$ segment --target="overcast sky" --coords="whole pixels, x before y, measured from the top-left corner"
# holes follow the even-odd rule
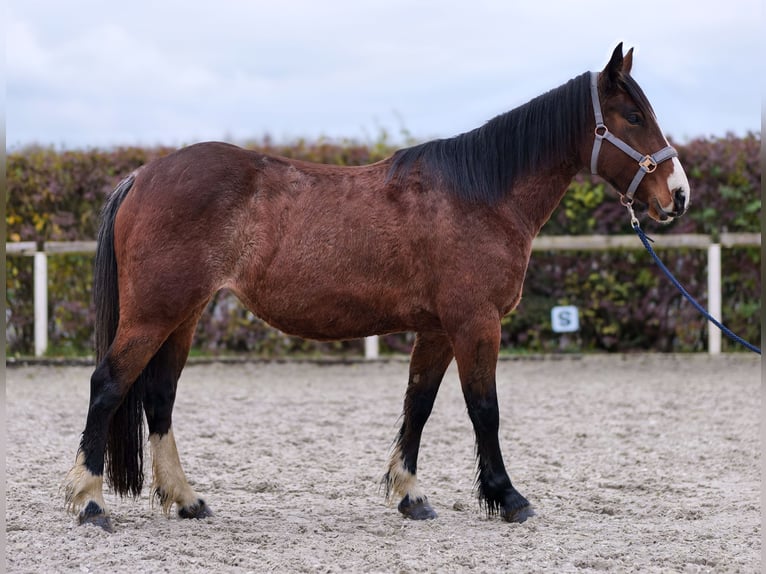
[[[761,0],[670,0],[643,2],[639,0],[466,0],[459,2],[428,0],[293,0],[289,1],[233,0],[9,0],[6,9],[6,142],[11,149],[33,143],[71,148],[136,144],[180,145],[213,138],[239,143],[269,135],[277,141],[321,137],[374,141],[384,128],[398,141],[403,128],[419,140],[449,136],[474,128],[585,71],[602,69],[618,41],[635,47],[633,75],[644,88],[666,133],[680,142],[695,137],[761,131],[762,6]]]

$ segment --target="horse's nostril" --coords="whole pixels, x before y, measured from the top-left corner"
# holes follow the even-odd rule
[[[676,188],[673,192],[674,209],[676,213],[682,213],[685,211],[686,203],[686,191],[682,188]]]

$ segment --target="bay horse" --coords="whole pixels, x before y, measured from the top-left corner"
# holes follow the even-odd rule
[[[361,167],[339,167],[294,160],[213,142],[195,144],[144,165],[121,182],[105,204],[98,236],[94,284],[97,366],[91,377],[90,402],[76,460],[65,481],[66,505],[80,521],[113,530],[102,492],[104,473],[116,494],[138,496],[143,486],[143,416],[147,420],[152,461],[152,490],[166,515],[175,503],[180,518],[203,518],[213,514],[204,499],[190,486],[181,467],[173,433],[172,414],[178,379],[186,362],[196,325],[212,295],[229,288],[253,314],[288,334],[320,340],[337,340],[407,331],[415,332],[401,425],[383,481],[387,496],[405,517],[418,520],[437,517],[416,477],[419,442],[445,371],[454,357],[476,443],[477,495],[486,513],[517,523],[534,514],[530,503],[512,484],[504,464],[498,437],[499,417],[495,373],[499,349],[501,318],[518,305],[533,239],[551,215],[576,173],[588,166],[623,194],[623,203],[640,202],[654,220],[668,222],[688,209],[689,184],[673,149],[662,134],[649,101],[631,75],[633,53],[618,45],[601,73],[585,73],[470,132],[396,151],[390,158]]]

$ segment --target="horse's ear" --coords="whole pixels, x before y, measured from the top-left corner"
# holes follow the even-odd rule
[[[603,69],[602,75],[605,90],[608,91],[613,86],[614,86],[623,70],[624,59],[622,51],[623,45],[621,41],[616,47],[613,52],[609,62],[604,70]],[[629,65],[632,64],[632,55],[629,51]]]
[[[628,75],[631,73],[633,57],[633,48],[631,47],[625,55],[623,59],[622,70],[623,74]]]

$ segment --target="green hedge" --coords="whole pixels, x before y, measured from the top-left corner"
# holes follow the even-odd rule
[[[503,349],[522,352],[591,351],[700,351],[706,348],[707,324],[664,277],[643,251],[579,252],[533,253],[520,306],[503,321]],[[122,148],[110,150],[60,151],[48,148],[30,148],[7,155],[7,180],[6,241],[58,241],[95,239],[102,202],[122,177],[140,165],[170,152],[172,148]],[[677,147],[693,188],[690,212],[667,227],[645,223],[649,234],[696,233],[716,235],[723,231],[760,232],[760,135],[695,140]],[[252,316],[228,293],[222,292],[212,301],[199,324],[193,352],[218,354],[240,352],[264,356],[325,353],[361,352],[362,342],[319,343],[286,337]],[[90,301],[92,256],[53,256],[49,258],[49,335],[52,354],[87,354],[91,350],[93,317]],[[632,234],[624,208],[619,205],[616,194],[599,180],[579,175],[541,234],[547,235]],[[723,321],[742,337],[756,343],[760,340],[760,248],[723,250]],[[7,257],[7,314],[6,351],[9,356],[30,355],[33,347],[32,262],[29,257]],[[245,146],[305,160],[342,165],[359,165],[376,161],[394,152],[384,137],[374,145],[300,141],[288,146],[277,146],[267,140]],[[706,304],[706,255],[697,249],[662,250],[663,259],[689,291]],[[558,304],[574,304],[581,309],[581,331],[560,336],[551,332],[550,308]],[[407,351],[412,341],[411,334],[383,337],[384,350]],[[726,351],[737,347],[724,343]]]

